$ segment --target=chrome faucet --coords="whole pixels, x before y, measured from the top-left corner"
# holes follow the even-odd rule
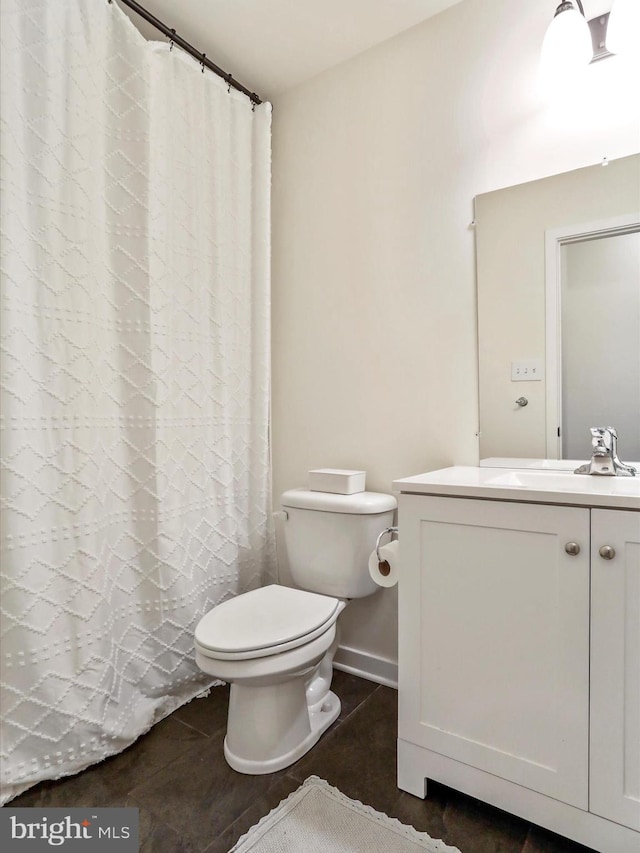
[[[612,476],[635,476],[637,472],[634,467],[621,462],[617,454],[617,443],[618,437],[617,430],[612,427],[592,427],[590,431],[592,436],[592,459],[575,469],[574,473],[581,474]]]

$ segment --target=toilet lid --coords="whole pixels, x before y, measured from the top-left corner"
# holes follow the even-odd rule
[[[260,651],[286,644],[286,648],[293,648],[304,643],[312,632],[317,636],[323,626],[329,627],[342,609],[340,599],[278,585],[270,585],[249,592],[216,606],[201,619],[195,630],[195,640],[202,649],[225,656],[243,654],[248,657],[260,656]]]

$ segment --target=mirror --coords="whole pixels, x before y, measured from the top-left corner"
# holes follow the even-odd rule
[[[480,433],[480,457],[569,458],[583,460],[590,456],[590,425],[617,427],[621,459],[640,459],[640,154],[477,196],[475,200],[478,306]]]

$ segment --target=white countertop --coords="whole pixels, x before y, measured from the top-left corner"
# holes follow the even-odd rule
[[[489,467],[484,463],[482,467],[456,466],[393,481],[393,490],[403,493],[409,493],[545,503],[551,503],[640,510],[640,477],[579,475],[566,468],[567,460],[558,460],[559,465],[537,468],[529,464]],[[516,464],[521,460],[508,460]],[[535,460],[522,460],[524,464]]]

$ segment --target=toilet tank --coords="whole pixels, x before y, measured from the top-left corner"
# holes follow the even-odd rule
[[[378,535],[386,528],[392,525],[397,502],[393,496],[374,492],[365,492],[349,495],[342,495],[293,488],[282,495],[281,504],[287,515],[284,527],[286,548],[292,580],[298,587],[310,591],[342,598],[360,598],[371,594],[379,588],[370,577],[368,569],[369,555],[375,547]]]

